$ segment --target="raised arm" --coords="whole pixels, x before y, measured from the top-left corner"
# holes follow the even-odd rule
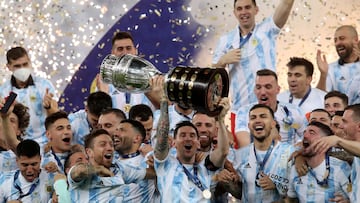
[[[161,91],[160,112],[160,116],[157,128],[156,135],[157,140],[154,151],[154,155],[156,159],[160,160],[164,160],[167,156],[170,148],[168,140],[169,130],[169,123],[168,106],[168,102],[166,97],[163,91]]]
[[[227,113],[230,107],[229,100],[228,98],[222,98],[219,104],[219,105],[223,107],[218,117],[219,126],[218,139],[217,137],[218,142],[217,146],[210,154],[210,161],[217,167],[222,167],[228,154],[229,150],[229,142],[228,138],[227,131],[224,121]]]
[[[16,149],[17,145],[21,142],[17,139],[16,133],[11,125],[10,116],[10,115],[14,108],[15,103],[13,103],[9,109],[8,112],[4,113],[1,113],[1,121],[3,130],[2,131],[3,138],[13,152],[16,153]],[[0,102],[2,102],[0,105],[0,109],[1,109],[4,103],[3,99],[0,98]]]
[[[280,28],[282,28],[285,24],[288,18],[291,11],[292,7],[294,3],[294,0],[281,0],[275,11],[273,18],[274,19],[274,23]]]

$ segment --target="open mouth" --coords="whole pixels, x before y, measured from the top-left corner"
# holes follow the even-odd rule
[[[261,97],[260,100],[264,102],[268,100],[268,97]]]
[[[310,146],[310,143],[306,140],[304,140],[303,143],[303,147],[306,148]]]
[[[65,138],[61,140],[64,141],[62,142],[69,143],[71,139],[69,138]]]
[[[107,160],[112,159],[112,154],[106,154],[104,155],[105,159],[109,159]]]
[[[186,150],[191,150],[192,149],[192,145],[188,144],[187,144],[184,146]]]
[[[262,126],[255,126],[255,131],[260,131],[264,130],[264,127]]]

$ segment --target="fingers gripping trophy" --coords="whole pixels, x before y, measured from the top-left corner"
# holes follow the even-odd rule
[[[206,68],[182,66],[177,66],[169,71],[165,76],[165,93],[168,99],[185,107],[192,108],[197,111],[208,114],[210,116],[215,116],[219,114],[222,108],[218,104],[222,97],[227,97],[229,90],[229,79],[228,74],[224,68]],[[138,56],[128,54],[121,57],[117,57],[113,55],[107,55],[103,61],[100,68],[100,73],[104,82],[109,84],[113,84],[115,88],[122,92],[139,93],[149,91],[151,87],[150,86],[149,80],[157,75],[162,73],[157,70],[153,64],[146,60]]]

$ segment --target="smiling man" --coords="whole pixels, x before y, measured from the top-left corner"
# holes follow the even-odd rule
[[[258,70],[255,82],[255,87],[254,92],[257,98],[259,104],[263,104],[269,106],[275,113],[275,119],[278,123],[280,127],[280,134],[282,142],[286,142],[290,144],[294,144],[302,140],[302,136],[307,124],[307,121],[304,114],[301,109],[297,106],[289,103],[279,102],[277,100],[277,95],[279,92],[280,88],[278,84],[278,79],[276,73],[268,69]],[[246,146],[251,142],[249,130],[247,126],[249,120],[248,116],[249,110],[255,103],[249,105],[241,107],[236,114],[240,116],[236,120],[236,137],[240,143],[240,147]]]
[[[274,12],[273,16],[269,17],[258,23],[255,22],[256,15],[258,14],[259,10],[255,0],[234,0],[233,14],[239,23],[233,30],[221,37],[215,50],[213,60],[213,67],[220,67],[224,68],[228,65],[230,80],[230,91],[232,96],[231,107],[231,130],[234,135],[236,111],[242,106],[255,102],[256,98],[252,91],[255,85],[255,75],[257,70],[268,68],[276,72],[276,40],[281,28],[285,25],[295,0],[280,0],[278,5]]]
[[[224,119],[229,107],[229,103],[228,98],[222,98],[219,104],[223,109],[218,117],[219,123],[219,131],[217,148],[210,152],[205,161],[197,162],[195,158],[197,151],[200,146],[199,136],[197,128],[190,121],[182,121],[177,124],[174,131],[174,140],[172,145],[176,148],[176,157],[169,153],[170,148],[169,141],[169,125],[168,102],[164,95],[162,95],[161,108],[161,113],[157,130],[157,140],[154,151],[154,165],[157,176],[157,183],[161,198],[161,202],[210,202],[211,194],[210,189],[217,183],[212,177],[218,169],[222,168],[229,150],[229,146],[226,128],[224,123]]]
[[[32,140],[24,140],[17,145],[16,150],[17,155],[16,160],[19,169],[9,172],[4,173],[3,176],[0,181],[1,186],[0,189],[0,202],[9,202],[12,200],[16,200],[20,202],[48,202],[51,197],[52,188],[53,182],[53,176],[40,168],[41,159],[40,152],[40,148],[39,144]]]
[[[333,134],[329,126],[313,120],[308,126],[304,133],[303,145],[304,149],[302,155],[304,156],[306,165],[309,171],[305,176],[299,176],[296,171],[295,166],[292,167],[289,179],[289,187],[288,194],[290,202],[298,202],[302,203],[309,202],[341,202],[339,201],[335,201],[336,196],[341,196],[345,199],[349,199],[348,195],[350,182],[349,179],[351,169],[348,163],[346,162],[330,156],[326,151],[316,152],[313,147],[308,147],[313,143],[323,137],[329,136]]]
[[[85,137],[85,149],[89,159],[89,164],[79,163],[72,167],[69,172],[68,179],[70,190],[71,198],[73,202],[123,202],[126,195],[124,185],[142,180],[145,178],[153,178],[149,174],[147,169],[140,167],[133,167],[115,160],[113,161],[113,157],[114,147],[111,135],[105,129],[96,129]]]
[[[259,202],[279,202],[285,196],[287,191],[288,175],[290,171],[290,167],[288,160],[294,149],[291,145],[274,140],[272,133],[274,133],[273,129],[276,128],[276,124],[273,111],[269,106],[262,104],[256,104],[249,109],[248,118],[249,120],[248,127],[254,139],[254,142],[236,151],[234,163],[235,168],[241,176],[241,180],[243,184],[242,197],[242,202],[246,203]]]

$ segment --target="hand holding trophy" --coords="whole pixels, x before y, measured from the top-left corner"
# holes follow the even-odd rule
[[[229,89],[229,80],[227,72],[224,68],[206,68],[194,67],[179,66],[169,71],[165,76],[165,94],[170,101],[178,103],[185,107],[193,108],[193,109],[209,115],[210,116],[215,116],[219,114],[221,110],[221,108],[218,104],[222,97],[227,97]],[[120,91],[135,93],[150,91],[150,79],[161,73],[148,61],[138,56],[128,54],[119,58],[113,55],[106,56],[101,65],[100,69],[100,73],[104,82],[111,84]]]

